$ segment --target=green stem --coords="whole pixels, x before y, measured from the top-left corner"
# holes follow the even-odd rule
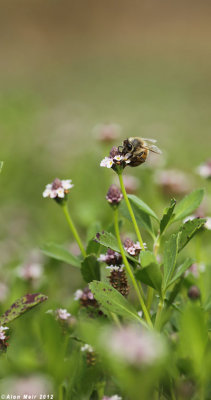
[[[84,248],[82,243],[75,226],[70,216],[70,215],[66,201],[62,206],[62,208],[69,226],[77,242],[83,256],[86,257],[86,252]]]
[[[59,387],[58,400],[63,400],[63,384],[60,384]]]
[[[133,210],[127,195],[124,184],[123,179],[122,173],[121,173],[117,176],[119,176],[119,180],[122,193],[124,197],[128,210],[133,223],[136,234],[140,244],[141,248],[143,251],[145,250],[144,245],[141,234],[138,227],[134,214]]]
[[[158,305],[158,308],[155,321],[155,328],[158,330],[160,330],[161,317],[164,304],[163,300],[161,298],[160,301]]]
[[[114,209],[114,223],[115,231],[119,247],[120,251],[122,256],[123,262],[133,284],[135,290],[137,294],[142,309],[146,320],[150,327],[153,327],[150,316],[147,309],[141,294],[139,290],[139,288],[132,271],[130,266],[128,262],[125,254],[124,251],[120,236],[118,221],[118,208]]]
[[[150,311],[151,305],[153,301],[154,293],[154,289],[150,287],[148,287],[147,294],[147,303],[146,303],[148,311]],[[155,240],[154,245],[153,251],[156,258],[157,256],[157,255],[160,245],[160,236],[159,233]]]

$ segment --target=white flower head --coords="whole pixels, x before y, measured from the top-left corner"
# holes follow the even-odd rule
[[[18,276],[24,280],[36,280],[40,279],[43,273],[43,268],[41,264],[37,263],[28,263],[26,264],[17,268],[17,272]]]
[[[203,164],[199,165],[196,170],[197,173],[202,177],[206,179],[211,178],[211,159],[209,160]]]
[[[61,180],[57,178],[50,184],[47,184],[45,189],[43,193],[43,197],[45,198],[49,197],[53,199],[59,198],[62,199],[64,198],[66,194],[68,194],[70,189],[74,186],[71,182],[73,181],[71,180]]]
[[[92,346],[88,344],[84,344],[81,348],[81,351],[84,352],[88,352],[92,353],[93,351],[93,350]]]
[[[122,400],[122,397],[121,397],[117,395],[114,395],[110,397],[106,396],[103,397],[102,400]]]
[[[100,166],[102,167],[111,168],[113,165],[113,159],[109,157],[106,157],[101,161]]]
[[[80,300],[83,294],[83,291],[80,289],[76,290],[76,292],[74,294],[74,300]]]
[[[68,320],[71,316],[71,314],[66,311],[68,310],[64,309],[58,309],[56,310],[57,318],[63,320]]]
[[[6,339],[5,330],[6,330],[10,329],[8,327],[0,326],[0,340],[2,340],[2,341]]]

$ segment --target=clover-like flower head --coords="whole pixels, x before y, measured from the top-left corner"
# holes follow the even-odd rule
[[[74,186],[71,182],[73,181],[69,179],[67,180],[61,180],[57,178],[51,183],[46,185],[46,187],[43,193],[43,197],[45,198],[50,197],[48,198],[54,199],[59,202],[62,202],[65,198],[67,194],[68,194],[70,189]]]

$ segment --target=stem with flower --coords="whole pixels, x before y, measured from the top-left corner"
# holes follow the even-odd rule
[[[123,262],[129,275],[132,282],[137,295],[146,320],[150,327],[152,327],[152,324],[151,319],[139,289],[138,285],[126,257],[121,240],[119,229],[118,220],[118,209],[117,207],[113,207],[114,213],[114,223],[115,231],[120,251],[122,256]]]

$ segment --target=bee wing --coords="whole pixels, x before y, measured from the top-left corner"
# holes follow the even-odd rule
[[[151,144],[147,145],[147,142],[145,147],[144,145],[145,148],[153,152],[158,154],[162,154],[162,152],[158,147],[154,145],[149,145]]]
[[[151,143],[155,143],[158,141],[154,139],[143,138],[143,139],[147,144],[147,142]]]

